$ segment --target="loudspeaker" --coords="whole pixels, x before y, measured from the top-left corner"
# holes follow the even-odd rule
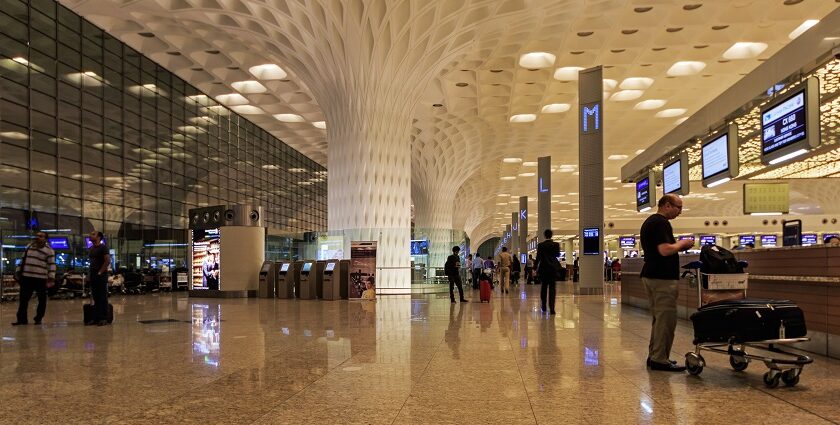
[[[189,225],[190,229],[210,229],[220,227],[224,225],[224,216],[225,206],[221,205],[211,207],[197,208],[189,210]]]
[[[263,207],[251,205],[235,205],[230,207],[225,211],[224,216],[226,225],[264,227],[265,220],[263,218]]]

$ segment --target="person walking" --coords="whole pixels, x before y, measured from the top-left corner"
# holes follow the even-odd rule
[[[469,284],[472,284],[473,280],[472,276],[473,266],[473,258],[472,254],[468,254],[466,261],[466,270],[467,279]]]
[[[472,274],[473,276],[473,288],[478,290],[479,285],[481,272],[483,265],[484,260],[477,254],[476,255],[473,264]]]
[[[640,235],[642,248],[644,252],[644,263],[640,276],[648,296],[652,321],[647,366],[653,370],[680,372],[686,369],[680,366],[670,359],[677,319],[677,307],[679,268],[679,252],[690,248],[694,245],[691,239],[675,241],[672,227],[669,221],[679,217],[683,207],[683,200],[673,194],[667,194],[659,199],[657,212],[648,217],[641,226]]]
[[[512,255],[511,278],[511,285],[518,285],[520,277],[522,267],[520,262],[518,256]]]
[[[110,263],[110,255],[108,250],[102,242],[103,238],[102,232],[94,231],[89,234],[92,245],[89,251],[89,271],[94,312],[93,319],[91,322],[86,322],[85,325],[92,325],[103,326],[108,324],[108,267]]]
[[[560,252],[560,244],[552,240],[553,234],[552,229],[545,229],[544,234],[545,240],[537,245],[537,249],[535,265],[539,281],[541,286],[540,290],[541,308],[542,313],[547,311],[547,304],[551,315],[555,314],[556,279],[557,281],[560,265],[558,259]]]
[[[534,261],[533,257],[529,254],[527,257],[527,261],[525,265],[525,270],[526,284],[533,284],[534,279],[533,274],[534,265]]]
[[[55,253],[47,243],[47,237],[46,233],[38,231],[33,242],[27,245],[20,265],[19,282],[20,289],[19,296],[19,304],[16,321],[12,323],[13,326],[24,325],[28,324],[28,305],[33,293],[37,292],[38,303],[33,324],[40,325],[45,314],[47,301],[47,288],[54,286],[56,268]]]
[[[508,251],[508,247],[502,247],[501,252],[499,255],[499,261],[498,265],[500,273],[500,293],[509,293],[510,281],[510,277],[512,261],[512,256]]]
[[[444,268],[446,274],[449,282],[449,290],[451,301],[451,303],[456,303],[454,296],[454,286],[457,286],[461,302],[468,302],[468,300],[464,298],[462,284],[460,276],[460,259],[459,255],[460,250],[460,246],[453,246],[452,251],[452,255],[448,256]]]

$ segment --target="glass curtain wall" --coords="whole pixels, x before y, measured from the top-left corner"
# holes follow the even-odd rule
[[[325,230],[327,218],[326,170],[257,126],[220,105],[184,81],[53,0],[2,0],[0,11],[0,223],[5,271],[10,272],[9,264],[21,255],[26,238],[36,228],[48,230],[53,237],[68,237],[69,246],[59,251],[69,259],[86,257],[84,234],[96,229],[102,231],[121,266],[144,268],[167,263],[177,266],[186,264],[187,210],[196,207],[245,203],[263,205],[271,232],[299,239],[304,232]]]

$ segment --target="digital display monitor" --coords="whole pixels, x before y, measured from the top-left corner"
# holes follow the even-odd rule
[[[803,246],[807,246],[816,245],[818,242],[818,235],[813,233],[809,233],[805,234],[801,234],[801,245]]]
[[[683,195],[688,194],[688,190],[687,159],[687,155],[684,151],[675,159],[663,167],[663,192],[666,194],[676,194]]]
[[[589,228],[583,228],[583,255],[600,255],[600,229],[597,227],[593,227]]]
[[[619,240],[619,246],[622,248],[635,248],[636,240],[636,238],[632,236],[628,236],[630,237],[620,237]]]
[[[652,171],[647,174],[647,175],[637,181],[635,185],[636,187],[636,197],[637,211],[644,212],[652,208],[653,206],[655,195],[655,184],[651,184],[654,180]]]
[[[729,181],[733,178],[738,176],[739,171],[738,138],[737,126],[733,124],[723,129],[723,133],[716,136],[703,143],[701,147],[702,182],[705,187],[713,187]]]
[[[520,256],[520,264],[524,265],[525,264],[527,263],[527,254],[523,253],[521,253]]]
[[[429,252],[428,244],[428,240],[411,240],[410,243],[411,252],[410,255],[427,255]]]
[[[48,242],[50,246],[53,250],[65,250],[70,248],[69,241],[67,237],[49,237]]]
[[[285,273],[288,272],[290,264],[291,263],[283,263],[281,266],[280,271],[281,273]]]
[[[776,247],[777,245],[777,235],[762,235],[760,238],[760,242],[762,247]]]
[[[301,271],[304,273],[309,273],[311,270],[312,264],[311,262],[307,262],[303,264],[302,269]]]
[[[693,241],[697,240],[695,239],[697,238],[693,235],[680,235],[678,238],[678,240],[684,240],[689,239]]]
[[[761,108],[761,135],[762,161],[766,164],[775,164],[806,153],[820,144],[819,123],[819,80],[813,77],[806,79],[805,84],[780,96]]]
[[[700,244],[701,246],[706,245],[716,245],[716,236],[712,235],[701,235],[700,238]]]
[[[93,245],[93,244],[90,238],[86,236],[85,239],[85,245],[87,249],[91,248]],[[103,237],[102,241],[100,242],[104,245],[107,245],[106,240],[107,239]]]
[[[196,290],[220,290],[220,228],[213,228],[215,229],[192,230],[192,284],[191,289]]]
[[[789,221],[783,221],[782,242],[783,246],[795,246],[801,244],[801,236],[802,224],[801,220],[791,220]]]
[[[333,262],[328,262],[325,266],[324,272],[333,272],[337,263]]]
[[[840,234],[836,233],[823,233],[822,235],[822,239],[823,243],[828,243],[828,241],[832,238],[836,238],[834,237],[840,238]]]
[[[739,238],[739,245],[745,245],[750,244],[755,245],[756,239],[755,235],[740,235]]]

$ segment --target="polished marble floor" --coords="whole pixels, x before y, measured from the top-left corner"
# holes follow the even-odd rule
[[[840,423],[840,361],[817,356],[797,387],[768,389],[762,383],[763,364],[752,364],[744,373],[730,370],[727,357],[707,355],[708,368],[697,378],[683,373],[649,372],[644,366],[649,328],[647,312],[620,305],[611,286],[605,296],[574,296],[568,285],[559,291],[556,316],[540,315],[538,287],[519,287],[506,296],[495,293],[491,303],[450,304],[447,293],[381,298],[375,302],[350,301],[220,300],[188,298],[183,293],[112,297],[117,321],[109,327],[86,327],[81,324],[81,301],[51,301],[43,326],[13,327],[15,303],[0,304],[0,423],[49,423],[388,424],[425,423],[432,424],[607,424],[656,423],[669,424]],[[690,323],[679,323],[673,358],[678,359],[692,347]],[[477,290],[469,297],[477,301]]]

